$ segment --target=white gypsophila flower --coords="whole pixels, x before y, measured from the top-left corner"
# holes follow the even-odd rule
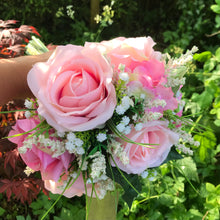
[[[158,112],[152,112],[148,111],[150,112],[146,112],[144,116],[144,120],[145,122],[150,121],[152,121],[157,120],[163,116],[162,113]]]
[[[83,147],[76,147],[75,150],[77,154],[81,155],[85,153],[85,151]]]
[[[125,124],[123,125],[128,125],[130,121],[130,118],[128,116],[124,116],[122,119],[121,123]]]
[[[123,115],[124,114],[126,110],[122,105],[120,105],[116,106],[116,110],[115,108],[117,114],[119,115]]]
[[[67,141],[65,144],[65,148],[68,152],[69,150],[69,153],[74,153],[76,149],[76,145],[72,142],[71,141]]]
[[[185,79],[187,79],[185,77],[179,78],[173,78],[175,77],[171,75],[171,77],[170,75],[167,79],[167,82],[165,86],[168,87],[176,87],[182,85],[186,84],[185,83]]]
[[[106,174],[106,163],[104,155],[103,156],[100,152],[96,152],[93,156],[92,154],[93,159],[90,168],[91,166],[91,171],[90,175],[92,179],[96,179],[100,177],[101,175]]]
[[[31,117],[31,112],[29,111],[25,111],[25,116],[27,119]]]
[[[102,142],[106,140],[107,139],[107,135],[104,133],[99,133],[96,137],[99,142]]]
[[[69,176],[73,178],[74,180],[77,176],[77,172],[71,172],[73,173],[69,173]]]
[[[77,159],[78,159],[78,164],[80,168],[81,166],[81,170],[86,171],[88,167],[88,161],[85,161],[87,160],[82,161],[82,157],[80,154]]]
[[[149,177],[148,180],[152,182],[153,181],[155,180],[155,177]]]
[[[65,136],[65,132],[63,132],[57,131],[57,136],[63,138]]]
[[[74,143],[77,147],[82,147],[84,143],[80,138],[75,138]]]
[[[136,131],[140,131],[143,127],[143,123],[140,123],[136,124],[134,128],[135,128]]]
[[[35,136],[32,137],[27,139],[23,142],[23,146],[19,148],[18,149],[19,153],[22,154],[26,153],[28,149],[32,149],[33,143],[34,145],[37,141],[37,137]]]
[[[176,148],[182,152],[189,155],[193,155],[193,151],[187,147],[183,144],[180,143],[176,145]]]
[[[74,141],[76,138],[75,134],[73,132],[69,132],[67,135],[67,140],[70,141]]]
[[[200,142],[199,141],[195,141],[194,144],[194,146],[199,147],[200,146]]]
[[[126,153],[127,152],[121,151],[121,154],[119,156],[121,157],[119,157],[121,162],[125,165],[129,164],[129,158]]]
[[[153,120],[157,120],[163,116],[163,114],[159,112],[154,112],[153,115]]]
[[[158,173],[155,169],[153,172],[153,176],[157,176]]]
[[[24,106],[29,109],[31,109],[33,105],[33,103],[27,99],[25,99]]]
[[[123,145],[119,142],[113,139],[112,138],[111,143],[109,147],[110,151],[108,152],[118,157],[120,160],[124,165],[129,164],[129,159],[125,151],[122,150],[124,149],[120,146]]]
[[[140,99],[143,99],[143,101],[146,97],[146,95],[142,93],[141,95],[140,93]]]
[[[25,154],[27,152],[28,148],[24,145],[22,147],[18,148],[18,152],[21,154]]]
[[[148,177],[149,173],[146,169],[145,172],[144,170],[141,174],[141,177],[144,179]]]
[[[126,135],[130,134],[131,130],[131,127],[130,126],[126,126],[124,132],[125,136]]]
[[[125,129],[125,125],[122,123],[120,123],[115,127],[119,130],[117,131],[123,132]]]
[[[130,107],[131,106],[135,105],[134,104],[132,100],[127,96],[124,96],[122,99],[121,104],[127,111]]]
[[[35,172],[34,170],[27,166],[26,167],[24,171],[24,172],[27,176],[31,176],[29,175]]]
[[[120,72],[122,73],[119,73],[119,78],[123,81],[128,82],[129,81],[129,77],[128,73],[124,72]]]
[[[87,178],[86,184],[92,184],[93,183],[91,179],[92,178]]]
[[[96,192],[99,198],[99,199],[103,199],[105,196],[108,190],[109,191],[113,191],[115,190],[115,186],[113,181],[109,178],[108,179],[100,181],[96,183]]]
[[[118,68],[122,73],[125,69],[125,65],[120,63],[118,66]]]
[[[132,118],[135,122],[137,120],[138,116],[137,114],[136,114],[132,116]]]

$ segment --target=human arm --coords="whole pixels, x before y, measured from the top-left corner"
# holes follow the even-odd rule
[[[0,105],[2,105],[13,99],[32,97],[33,95],[29,88],[27,84],[27,75],[29,71],[36,62],[44,62],[49,58],[53,51],[49,51],[49,52],[39,55],[33,56],[24,56],[15,58],[7,59],[0,59]]]

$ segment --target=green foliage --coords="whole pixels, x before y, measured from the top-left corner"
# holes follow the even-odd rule
[[[6,210],[0,207],[0,216],[2,216],[5,212]]]
[[[66,219],[64,220],[79,219],[85,219],[85,203],[84,198],[76,199],[78,198],[72,199],[70,199],[63,197],[59,200],[56,205],[46,217],[45,219],[61,220]],[[38,217],[39,220],[42,218],[42,217],[51,206],[56,200],[57,199],[59,195],[51,194],[50,192],[50,196],[49,198],[43,194],[40,195],[36,201],[32,203],[30,207],[32,210],[33,215]]]

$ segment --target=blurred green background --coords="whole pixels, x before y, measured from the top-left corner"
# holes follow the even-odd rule
[[[0,18],[3,20],[14,19],[19,20],[21,24],[32,25],[37,28],[42,37],[43,42],[47,43],[60,44],[72,43],[77,44],[82,44],[86,41],[99,41],[104,39],[108,39],[119,36],[131,37],[140,36],[150,36],[158,43],[158,47],[162,49],[168,48],[172,45],[178,46],[184,49],[196,44],[201,51],[214,48],[219,40],[219,35],[209,36],[218,31],[219,25],[218,18],[216,22],[216,15],[209,7],[216,2],[213,0],[144,0],[52,0],[0,0]],[[100,24],[95,24],[94,17],[98,12],[102,16],[102,20]],[[109,5],[111,12],[103,10],[104,5]]]

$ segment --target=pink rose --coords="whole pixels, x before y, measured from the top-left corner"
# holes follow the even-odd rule
[[[76,196],[82,196],[84,193],[85,195],[85,190],[83,178],[81,173],[80,175],[74,183],[65,191],[63,195],[69,198]],[[64,186],[64,182],[66,185],[67,175],[63,175],[65,176],[62,176],[61,180],[57,181],[49,180],[45,180],[44,183],[46,189],[50,191],[54,194],[61,194],[63,191],[65,187]],[[90,195],[92,190],[92,185],[90,184],[89,186],[87,183],[87,194]]]
[[[78,178],[73,180],[72,181],[72,182],[75,181],[68,189],[67,188],[63,194],[63,195],[69,198],[76,196],[82,196],[84,193],[85,195],[87,190],[87,195],[89,196],[96,197],[96,193],[99,195],[99,191],[97,189],[95,194],[95,192],[93,190],[92,184],[86,184],[86,191],[85,191],[85,187],[83,177],[81,173]],[[61,194],[66,186],[68,174],[66,174],[62,176],[61,180],[58,181],[58,182],[51,180],[45,180],[44,183],[46,189],[50,191],[54,194]],[[94,186],[96,189],[96,184]]]
[[[45,118],[50,125],[60,132],[69,131],[83,131],[93,129],[104,124],[109,119],[112,117],[114,109],[116,105],[116,99],[115,88],[111,82],[113,73],[111,66],[98,50],[97,48],[76,46],[72,45],[68,45],[66,46],[58,46],[54,53],[47,62],[35,64],[28,75],[28,84],[33,93],[39,99],[39,104],[38,113]]]
[[[168,88],[161,85],[158,86],[151,91],[154,93],[155,97],[160,99],[165,100],[166,104],[164,107],[161,106],[151,109],[151,111],[159,112],[163,113],[163,111],[170,110],[174,110],[178,108],[178,102],[177,98],[174,97],[174,94],[171,88],[169,86]]]
[[[139,62],[131,62],[130,67],[131,71],[135,74],[137,75],[137,80],[141,82],[144,88],[147,88],[152,89],[152,88],[157,86],[166,81],[166,80],[164,77],[165,70],[164,65],[163,63],[155,59],[151,59],[151,60]]]
[[[178,142],[179,137],[176,133],[172,131],[167,128],[169,122],[165,121],[153,121],[151,122],[147,122],[140,131],[137,131],[133,128],[131,132],[127,137],[132,140],[136,142],[146,143],[153,144],[157,144],[154,149],[152,149],[134,144],[126,143],[128,142],[123,142],[123,149],[126,153],[129,159],[129,164],[125,165],[116,157],[114,159],[118,167],[122,170],[129,174],[131,173],[135,174],[139,174],[148,168],[155,167],[159,166],[166,158],[172,146]],[[112,165],[115,166],[114,162],[112,160]]]
[[[116,72],[120,63],[125,65],[125,71],[130,74],[131,81],[137,80],[141,82],[144,88],[152,88],[156,86],[166,82],[165,71],[164,63],[160,61],[161,57],[161,52],[154,51],[153,47],[155,44],[151,37],[146,37],[128,38],[121,37],[108,41],[103,41],[100,43],[86,43],[85,46],[90,46],[96,47],[105,54],[109,59],[111,63],[115,68]]]
[[[129,67],[131,62],[136,61],[143,62],[141,61],[146,61],[150,59],[155,59],[160,60],[161,56],[161,52],[154,51],[153,47],[155,43],[151,37],[143,37],[131,38],[119,37],[108,41],[103,41],[95,45],[100,49],[98,50],[100,50],[107,54],[107,57],[110,58],[110,61],[117,69],[119,64],[124,64],[128,67]],[[85,46],[92,44],[94,45],[96,43],[86,43]]]
[[[47,179],[58,180],[63,172],[68,170],[69,166],[69,165],[74,158],[74,155],[72,155],[67,152],[61,155],[56,158],[53,158],[49,153],[51,152],[45,152],[38,148],[37,144],[36,142],[36,146],[34,143],[31,149],[28,149],[26,153],[22,154],[20,154],[23,160],[27,166],[36,171],[40,171],[42,176],[43,180]],[[23,133],[28,131],[34,128],[39,124],[39,120],[31,118],[32,119],[27,119],[17,120],[15,125],[11,131],[10,130],[9,136],[13,136],[14,135]],[[26,134],[15,137],[9,138],[10,141],[17,144],[19,148],[23,146],[23,142],[30,133]]]

